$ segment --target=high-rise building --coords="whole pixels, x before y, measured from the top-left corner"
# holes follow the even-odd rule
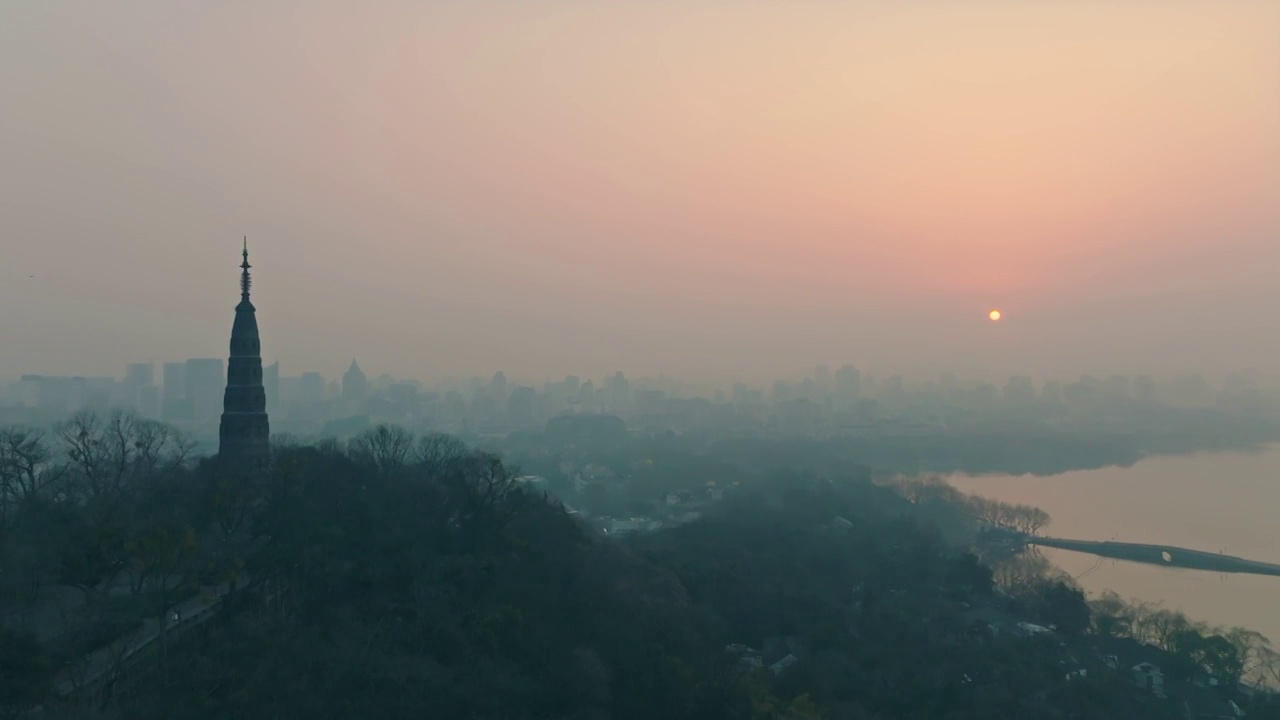
[[[131,409],[141,411],[141,396],[145,388],[154,388],[154,363],[129,363],[126,368],[124,379],[120,386],[121,406]],[[143,413],[149,417],[154,417],[154,411],[149,414]]]
[[[182,362],[165,362],[162,368],[162,377],[163,381],[161,407],[161,417],[166,421],[170,422],[190,419],[192,413],[186,402],[186,364]]]
[[[82,377],[25,375],[20,379],[29,388],[34,388],[35,406],[47,413],[65,413],[78,411],[84,407],[86,394],[86,380]]]
[[[510,392],[507,402],[507,413],[510,426],[516,428],[527,428],[535,425],[536,394],[534,388],[526,386],[518,386]]]
[[[278,361],[264,368],[263,373],[263,385],[266,396],[266,411],[270,414],[278,411],[280,403],[280,369]]]
[[[261,469],[268,464],[270,457],[268,416],[266,410],[266,396],[263,384],[263,373],[259,332],[256,320],[256,310],[250,300],[250,277],[246,237],[243,253],[241,284],[241,302],[237,305],[231,334],[227,378],[219,434],[219,461],[245,469]]]
[[[846,364],[834,373],[834,381],[836,392],[842,408],[849,408],[864,395],[863,379],[861,373],[856,367]]]
[[[120,391],[120,383],[114,377],[84,377],[83,382],[84,391],[82,408],[101,415],[126,406],[126,399]]]
[[[142,416],[148,418],[160,418],[160,399],[159,388],[154,385],[146,385],[138,388],[137,392],[136,407],[137,412]]]
[[[342,378],[341,393],[343,402],[349,405],[363,401],[368,396],[369,386],[367,378],[354,358],[352,363]]]
[[[185,396],[186,386],[186,364],[182,362],[165,362],[162,370],[163,384],[163,398],[165,403],[182,400]]]
[[[18,388],[18,404],[23,407],[32,408],[38,407],[40,402],[40,383],[39,376],[28,374],[22,376],[19,381]]]
[[[226,381],[224,373],[224,360],[215,358],[209,359],[190,359],[186,362],[185,375],[185,399],[190,406],[193,418],[198,421],[208,421],[218,416]]]
[[[296,406],[300,403],[300,390],[301,378],[298,376],[282,376],[279,380],[279,406],[283,408],[290,408]]]
[[[606,381],[608,392],[609,411],[615,414],[624,415],[630,411],[631,397],[630,382],[621,371],[617,371],[614,376]]]
[[[319,372],[304,372],[299,379],[297,391],[298,395],[297,401],[304,406],[312,406],[322,403],[325,399],[326,385],[324,377]]]
[[[136,387],[140,387],[154,384],[154,363],[129,363],[126,368],[124,381]]]

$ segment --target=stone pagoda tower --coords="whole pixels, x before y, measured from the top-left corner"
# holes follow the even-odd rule
[[[230,343],[230,353],[227,371],[227,384],[224,396],[224,411],[221,417],[220,431],[219,460],[223,463],[247,470],[261,470],[268,465],[270,457],[269,428],[264,387],[259,333],[255,308],[250,300],[250,277],[246,237],[243,253],[241,284],[241,300],[236,308]]]

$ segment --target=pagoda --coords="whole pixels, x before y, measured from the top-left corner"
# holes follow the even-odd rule
[[[244,243],[241,282],[241,299],[235,310],[235,316],[231,335],[223,413],[221,417],[219,437],[219,462],[248,470],[264,469],[270,461],[269,427],[264,386],[260,341],[255,308],[250,299],[250,277],[246,236]]]

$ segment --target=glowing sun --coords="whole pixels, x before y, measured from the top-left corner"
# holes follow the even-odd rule
[[[1000,310],[994,309],[990,311],[988,316],[991,321],[998,321],[1002,318],[1002,314]]]

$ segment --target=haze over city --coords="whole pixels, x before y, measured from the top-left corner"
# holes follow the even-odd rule
[[[71,0],[0,7],[0,232],[6,252],[0,289],[0,373],[114,374],[128,361],[224,355],[241,235],[251,237],[266,359],[337,376],[355,354],[370,372],[429,379],[504,371],[516,377],[665,373],[705,380],[762,380],[823,364],[853,362],[874,373],[960,371],[1001,378],[1015,371],[1068,378],[1087,372],[1168,373],[1275,367],[1280,348],[1280,241],[1280,6],[1273,2],[969,3],[632,4],[526,3],[175,3]]]
[[[1280,4],[1272,0],[892,0],[418,1],[0,0],[0,718],[624,720],[1280,720],[1280,63]]]

